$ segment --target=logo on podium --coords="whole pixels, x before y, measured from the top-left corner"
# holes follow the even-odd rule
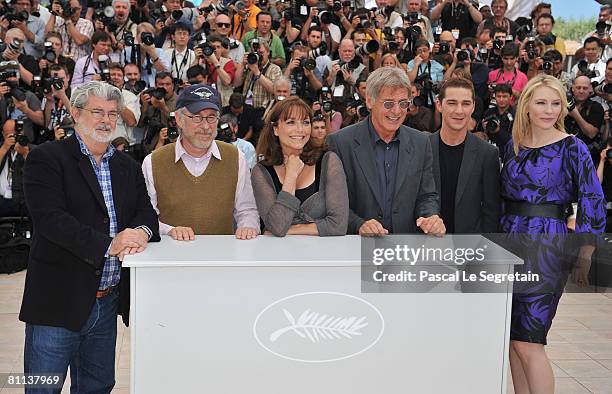
[[[354,357],[371,349],[382,337],[384,330],[384,318],[378,309],[368,301],[352,295],[334,292],[312,292],[292,295],[274,302],[262,310],[255,320],[253,328],[255,339],[266,350],[279,357],[294,361],[313,363],[333,362]]]

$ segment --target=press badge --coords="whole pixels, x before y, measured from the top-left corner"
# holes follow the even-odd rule
[[[308,11],[306,6],[302,5],[300,8],[300,15],[308,16],[306,15],[308,15]]]
[[[453,36],[456,40],[460,38],[459,37],[460,31],[457,29],[452,29],[452,34]]]
[[[344,94],[344,85],[339,85],[334,88],[333,96],[336,97],[342,97]]]

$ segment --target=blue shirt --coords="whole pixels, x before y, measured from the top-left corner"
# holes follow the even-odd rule
[[[74,133],[79,143],[81,152],[88,157],[92,165],[103,195],[104,200],[110,220],[109,231],[109,236],[114,238],[117,233],[117,219],[114,204],[112,189],[111,176],[109,162],[116,150],[110,143],[106,151],[103,155],[99,166],[87,147],[82,140],[78,133]],[[117,285],[120,279],[120,262],[118,257],[109,256],[107,250],[107,256],[105,261],[99,286],[99,290],[103,290],[109,287]]]
[[[379,184],[379,188],[382,204],[383,202],[382,212],[377,219],[391,234],[393,229],[392,218],[392,210],[395,187],[399,153],[399,148],[400,142],[398,138],[399,128],[389,144],[382,140],[375,130],[369,118],[368,125],[373,144]]]

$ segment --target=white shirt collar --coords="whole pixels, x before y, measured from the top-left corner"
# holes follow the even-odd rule
[[[175,163],[177,162],[185,155],[191,158],[196,161],[202,160],[203,158],[213,156],[219,160],[223,159],[221,157],[220,151],[215,141],[213,141],[206,155],[200,158],[193,157],[185,150],[182,144],[182,137],[177,140],[175,147]]]

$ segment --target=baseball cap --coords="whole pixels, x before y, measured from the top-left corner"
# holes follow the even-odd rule
[[[196,84],[183,89],[176,102],[176,111],[184,107],[191,113],[195,114],[205,109],[213,109],[219,112],[219,107],[220,99],[217,90],[211,86],[206,84]]]

